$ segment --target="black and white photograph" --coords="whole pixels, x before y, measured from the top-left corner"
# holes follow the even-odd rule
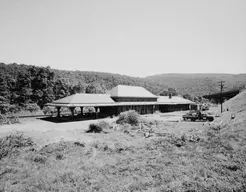
[[[246,192],[246,0],[0,0],[0,192]]]

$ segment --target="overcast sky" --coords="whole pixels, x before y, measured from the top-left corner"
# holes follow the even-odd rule
[[[15,62],[40,66],[48,66],[59,69],[112,72],[140,77],[163,73],[246,73],[246,0],[0,0],[0,62],[9,63]]]

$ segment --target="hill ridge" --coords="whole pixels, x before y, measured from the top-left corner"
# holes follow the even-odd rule
[[[244,88],[246,85],[246,74],[242,73],[242,74],[215,73],[165,73],[144,77],[135,77],[127,75],[115,73],[93,71],[65,70],[55,69],[48,67],[48,68],[55,73],[55,78],[66,79],[69,84],[75,85],[79,83],[86,84],[97,83],[104,87],[104,89],[109,90],[119,84],[141,86],[145,88],[155,94],[158,95],[170,87],[174,88],[182,95],[186,94],[190,94],[196,96],[209,95],[207,94],[215,93],[219,91],[218,80],[226,80],[226,86],[225,91],[227,91],[235,88]],[[31,67],[38,67],[33,65],[29,65],[12,63],[8,64],[0,63],[0,68],[3,73],[14,75],[16,70],[20,70],[25,71]]]

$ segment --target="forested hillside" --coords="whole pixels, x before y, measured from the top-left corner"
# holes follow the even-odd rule
[[[103,93],[107,90],[109,90],[116,86],[120,84],[125,85],[140,86],[144,87],[151,92],[158,95],[168,88],[168,87],[161,83],[157,83],[151,80],[147,80],[142,78],[132,77],[124,75],[108,73],[99,72],[79,71],[69,71],[52,69],[52,70],[55,74],[55,78],[58,79],[63,79],[68,84],[72,85],[76,85],[80,84],[81,85],[85,88],[91,85],[97,89],[95,90],[99,93]]]
[[[225,91],[235,89],[240,89],[245,88],[246,82],[246,74],[236,74],[238,75],[230,74],[159,74],[161,75],[156,75],[147,77],[144,79],[149,80],[164,84],[164,87],[168,85],[176,89],[179,93],[186,94],[186,93],[196,95],[194,96],[199,96],[206,95],[211,93],[215,93],[220,91],[219,81],[223,80],[224,82],[225,80]]]
[[[78,71],[69,71],[53,69],[49,67],[40,67],[28,65],[8,64],[0,63],[0,103],[5,103],[5,111],[15,110],[24,106],[31,108],[36,108],[36,104],[42,108],[45,103],[76,93],[104,93],[107,91],[120,84],[125,85],[140,86],[144,87],[151,92],[157,95],[168,95],[170,92],[174,95],[181,94],[186,98],[195,101],[199,101],[203,98],[199,96],[206,94],[213,93],[219,90],[218,80],[226,80],[226,89],[239,88],[245,87],[246,77],[245,73],[241,75],[219,74],[174,74],[160,75],[144,78],[139,78],[116,74],[98,72]]]
[[[115,74],[95,72],[65,71],[52,69],[49,67],[40,67],[28,65],[8,64],[0,63],[0,104],[2,103],[0,111],[3,113],[9,111],[14,112],[20,108],[37,108],[38,106],[42,108],[44,104],[69,95],[77,93],[104,93],[119,84],[138,86],[142,86],[157,95],[163,92],[167,87],[157,83],[143,79]]]

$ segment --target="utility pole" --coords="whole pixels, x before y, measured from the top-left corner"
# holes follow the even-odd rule
[[[223,111],[223,99],[222,95],[223,89],[225,85],[224,86],[225,81],[221,81],[219,82],[220,84],[221,93],[220,96],[221,110],[221,114]]]

